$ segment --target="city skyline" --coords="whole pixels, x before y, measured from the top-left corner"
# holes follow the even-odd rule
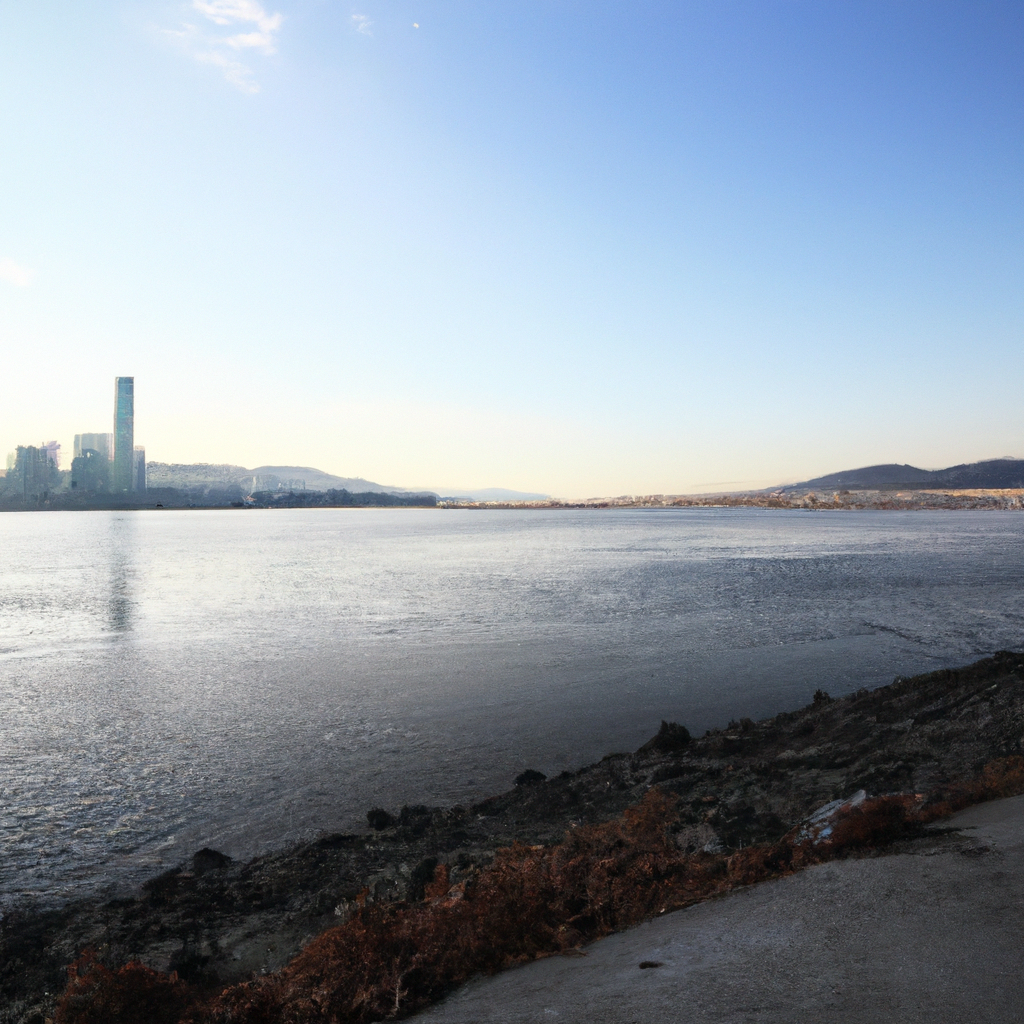
[[[61,443],[53,441],[38,445],[18,445],[7,455],[5,483],[14,478],[22,498],[36,500],[69,491],[84,495],[116,496],[143,493],[147,491],[147,473],[145,447],[134,444],[134,377],[115,377],[112,432],[85,432],[75,434],[70,467],[61,467]]]
[[[300,465],[417,488],[500,486],[564,497],[741,489],[807,479],[845,467],[897,462],[932,468],[1024,453],[1022,251],[1024,9],[1013,3],[700,4],[527,2],[502,10],[405,0],[340,8],[307,0],[213,4],[179,0],[106,1],[51,17],[34,4],[0,10],[0,127],[8,144],[0,181],[11,199],[0,214],[0,306],[5,364],[0,379],[0,450],[56,437],[65,450],[107,402],[109,378],[127,368],[147,384],[135,429],[162,462]]]

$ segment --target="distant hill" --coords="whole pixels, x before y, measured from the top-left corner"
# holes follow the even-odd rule
[[[342,478],[311,467],[263,465],[252,469],[230,464],[169,464],[150,461],[147,466],[147,481],[150,488],[170,487],[182,489],[227,490],[240,489],[243,494],[278,490],[307,491],[345,490],[355,494],[370,492],[410,496],[425,495],[439,497],[439,492],[423,489],[418,490],[381,484],[361,478]],[[486,502],[504,502],[546,500],[550,495],[517,491],[501,488],[446,489],[441,492],[449,499]]]
[[[435,492],[423,490],[414,491],[390,485],[383,485],[361,478],[343,478],[310,467],[276,466],[261,466],[247,472],[252,476],[266,479],[271,478],[281,482],[284,487],[292,487],[294,482],[303,481],[307,490],[345,489],[351,492],[371,492],[399,494],[431,494]]]
[[[168,464],[151,461],[147,466],[147,483],[150,488],[170,487],[179,488],[240,488],[243,493],[254,491],[295,490],[325,491],[330,489],[345,490],[355,493],[373,492],[408,495],[434,493],[423,491],[416,491],[380,484],[360,478],[342,478],[311,467],[281,466],[262,466],[251,469],[229,464]]]
[[[839,472],[782,488],[786,491],[805,489],[860,489],[877,490],[943,488],[965,489],[986,488],[1024,488],[1024,459],[1002,458],[931,471],[919,469],[910,465],[890,464],[873,466]]]

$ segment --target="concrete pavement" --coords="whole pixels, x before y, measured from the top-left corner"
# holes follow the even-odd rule
[[[944,824],[960,831],[919,840],[890,856],[833,862],[680,911],[590,945],[584,955],[552,957],[492,978],[475,980],[414,1019],[425,1024],[519,1024],[553,1021],[563,1024],[624,1024],[720,1022],[751,1024],[876,1024],[880,1022],[943,1024],[1022,1024],[1024,1020],[1024,796],[972,807]]]

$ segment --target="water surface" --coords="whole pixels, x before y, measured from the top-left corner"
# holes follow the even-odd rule
[[[326,510],[7,513],[0,524],[0,902],[35,894],[54,899],[137,880],[208,844],[240,857],[321,831],[361,827],[369,806],[465,802],[505,788],[525,766],[551,773],[640,745],[668,717],[699,731],[745,715],[757,718],[805,703],[819,685],[835,695],[1024,644],[1024,515],[1012,512],[797,512],[737,509],[577,511]]]

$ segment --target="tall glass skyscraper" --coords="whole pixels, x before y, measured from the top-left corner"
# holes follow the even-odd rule
[[[114,436],[114,453],[112,479],[112,489],[115,493],[132,491],[134,487],[133,471],[134,453],[134,377],[116,377],[115,382]]]

